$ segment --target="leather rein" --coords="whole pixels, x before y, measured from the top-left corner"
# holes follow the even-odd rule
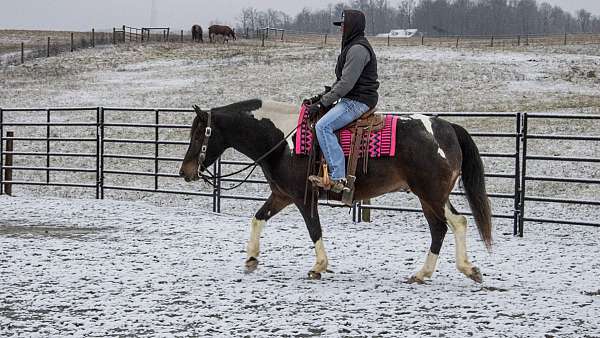
[[[232,187],[226,188],[221,187],[220,190],[232,190],[246,183],[260,162],[282,145],[298,128],[301,124],[299,124],[291,131],[279,142],[256,160],[252,163],[234,172],[222,175],[216,175],[207,168],[205,168],[209,175],[204,174],[202,168],[204,160],[205,160],[208,147],[209,139],[212,134],[211,122],[212,110],[207,111],[208,116],[207,123],[204,134],[205,135],[198,158],[198,163],[197,176],[215,189],[217,187],[212,181],[223,178],[230,177],[245,171],[248,169],[253,168],[244,179],[238,184]]]

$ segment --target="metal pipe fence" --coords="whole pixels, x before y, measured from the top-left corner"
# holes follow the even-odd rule
[[[226,199],[237,200],[266,201],[266,197],[231,193],[224,190],[228,184],[239,184],[243,179],[236,177],[213,180],[214,187],[207,191],[178,185],[181,181],[176,170],[189,143],[189,119],[194,111],[189,109],[124,108],[105,107],[79,107],[75,108],[34,108],[0,109],[0,194],[7,193],[6,188],[14,186],[43,186],[86,189],[92,192],[95,198],[103,199],[108,191],[120,192],[159,193],[208,197],[212,199],[213,212],[221,212],[221,202]],[[585,130],[599,130],[599,115],[526,113],[424,113],[460,123],[489,126],[493,131],[470,131],[478,146],[490,142],[493,151],[480,148],[482,158],[493,163],[486,166],[486,179],[494,180],[496,189],[487,191],[494,204],[505,204],[504,210],[494,212],[493,218],[513,220],[513,234],[523,236],[525,222],[538,222],[600,226],[598,221],[530,216],[527,207],[535,203],[599,206],[600,201],[589,198],[542,196],[535,194],[531,183],[600,185],[600,179],[596,175],[599,171],[587,168],[590,176],[565,177],[554,175],[530,174],[542,162],[559,163],[563,165],[582,163],[589,166],[600,163],[600,158],[586,154],[548,155],[539,152],[540,147],[532,145],[533,142],[586,142],[600,148],[600,135],[574,134],[562,135],[537,131],[531,127],[532,121],[557,121],[569,125],[574,121],[583,121],[591,126]],[[384,205],[359,202],[352,209],[353,220],[361,221],[363,211],[375,210],[421,212],[421,208],[402,205]],[[225,170],[245,165],[251,162],[220,158],[213,166],[212,171],[219,175]],[[265,178],[250,178],[247,182],[251,184],[267,185]],[[14,175],[15,172],[32,172],[35,179]],[[5,149],[7,140],[15,144],[12,150]],[[451,195],[464,196],[464,192],[457,189]],[[342,204],[327,202],[323,204],[336,207]],[[14,136],[4,136],[9,129],[14,132]],[[9,155],[13,161],[10,165],[4,160]],[[82,179],[64,175],[85,175]],[[500,170],[496,169],[496,162],[502,163]],[[63,174],[63,181],[57,179],[57,174]],[[83,159],[83,164],[76,163],[78,159]],[[143,185],[135,184],[141,180]]]

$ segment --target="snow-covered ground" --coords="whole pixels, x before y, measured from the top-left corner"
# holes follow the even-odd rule
[[[328,210],[323,213],[324,236],[332,270],[319,281],[306,280],[306,274],[314,262],[312,245],[299,213],[290,207],[267,224],[262,242],[261,265],[254,274],[245,274],[243,266],[250,214],[245,217],[211,213],[202,208],[160,207],[140,202],[121,202],[106,200],[13,198],[1,197],[0,232],[0,335],[45,336],[190,336],[359,336],[514,337],[537,336],[566,337],[597,337],[600,333],[598,234],[585,228],[546,225],[532,226],[524,239],[496,230],[494,253],[488,255],[472,228],[469,234],[469,246],[472,260],[484,273],[484,284],[474,284],[454,268],[453,236],[446,237],[438,268],[431,281],[424,286],[403,283],[423,262],[429,243],[429,233],[421,216],[379,212],[373,223],[352,223],[342,211]]]
[[[255,274],[245,275],[242,268],[249,220],[261,203],[224,200],[222,215],[211,213],[211,198],[164,195],[107,190],[105,201],[79,199],[93,194],[92,190],[14,186],[16,198],[0,197],[0,335],[18,334],[47,336],[80,335],[271,335],[510,336],[600,336],[598,229],[527,223],[525,239],[512,237],[512,223],[496,219],[496,248],[490,257],[470,229],[470,255],[484,273],[484,285],[475,285],[454,269],[453,238],[448,235],[433,282],[419,287],[402,283],[423,263],[430,235],[421,214],[374,212],[373,224],[353,224],[346,210],[323,208],[321,216],[332,270],[322,281],[308,281],[304,277],[314,262],[313,249],[300,215],[289,208],[266,226],[261,267]],[[337,49],[283,44],[264,49],[239,45],[133,45],[86,50],[0,69],[0,107],[104,106],[191,107],[194,103],[208,108],[254,97],[293,103],[320,91],[322,85],[331,83]],[[377,47],[381,85],[381,111],[546,111],[599,113],[600,109],[600,56],[595,46],[559,47],[503,50],[459,49],[424,47]],[[598,156],[599,143],[541,142],[530,146],[534,153],[570,156]],[[598,178],[598,164],[550,166],[540,163],[531,166],[530,175]],[[527,216],[598,219],[598,207],[585,206],[552,208],[528,203]],[[598,186],[530,182],[529,186],[547,195],[598,199]],[[533,131],[597,135],[598,125],[586,122],[530,124]],[[459,119],[470,131],[513,132],[515,121],[492,119]],[[153,162],[109,160],[105,168],[153,172]],[[106,115],[106,121],[153,123],[153,114],[115,112]],[[107,128],[107,137],[153,139],[153,130]],[[154,179],[107,175],[105,184],[152,187]],[[107,144],[106,153],[154,155],[154,147]],[[512,152],[514,140],[476,140],[485,152]],[[160,178],[161,187],[209,192],[207,187],[178,179]],[[96,129],[52,127],[52,136],[95,137]],[[513,160],[485,158],[487,172],[512,173]],[[52,173],[53,181],[95,183],[94,174]],[[51,166],[95,168],[90,159],[52,158]],[[375,201],[389,205],[418,206],[407,194],[391,194]],[[56,143],[51,150],[95,153],[94,144]],[[6,113],[4,121],[45,121],[45,113],[26,112],[17,114]],[[94,121],[96,112],[86,114],[54,113],[53,121]],[[489,178],[490,192],[512,193],[512,180]],[[267,186],[251,184],[232,192],[267,197]],[[169,114],[160,123],[190,124],[191,114]],[[160,148],[160,156],[182,157],[186,147],[168,146]],[[511,214],[512,200],[493,200],[495,213]],[[45,173],[18,171],[14,179],[43,181]],[[187,130],[161,132],[160,139],[188,140]],[[15,165],[45,165],[45,158],[16,157]],[[45,151],[45,144],[17,142],[18,151]],[[17,135],[44,136],[45,128],[16,129]],[[161,162],[159,171],[176,174],[178,163]],[[226,152],[225,159],[241,159],[236,152]],[[464,201],[456,196],[455,205],[465,211]],[[50,195],[78,199],[52,199]]]

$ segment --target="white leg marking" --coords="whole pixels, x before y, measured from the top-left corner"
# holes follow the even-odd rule
[[[430,278],[435,270],[438,258],[438,255],[435,254],[429,251],[425,262],[423,266],[420,271],[417,272],[414,277],[418,280],[416,281],[423,282],[426,278]]]
[[[466,236],[467,222],[466,217],[452,213],[447,203],[445,209],[445,216],[448,223],[454,234],[455,242],[455,252],[457,269],[469,277],[472,273],[474,267],[469,261],[467,254],[466,241]]]
[[[247,245],[247,254],[248,258],[252,257],[257,258],[259,254],[260,242],[260,237],[264,226],[266,222],[262,220],[258,220],[255,218],[253,218],[251,223],[250,230],[250,238]]]
[[[312,270],[312,271],[320,273],[326,271],[328,264],[328,260],[323,242],[321,237],[315,244],[316,260],[316,262]]]
[[[445,159],[446,159],[446,157],[445,153],[442,149],[438,147],[438,154]]]

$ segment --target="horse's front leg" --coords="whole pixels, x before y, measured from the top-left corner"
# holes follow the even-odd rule
[[[247,258],[245,264],[247,271],[250,272],[254,271],[258,265],[258,257],[260,250],[260,239],[263,228],[267,221],[276,214],[292,202],[284,196],[276,195],[272,193],[267,200],[255,215],[255,216],[252,220],[250,228],[250,237],[247,246]]]
[[[316,205],[312,215],[310,206],[306,206],[302,203],[296,203],[297,206],[304,219],[312,241],[314,242],[316,257],[316,262],[312,269],[309,271],[308,276],[311,279],[321,279],[321,273],[327,271],[328,260],[322,238],[322,230]]]

